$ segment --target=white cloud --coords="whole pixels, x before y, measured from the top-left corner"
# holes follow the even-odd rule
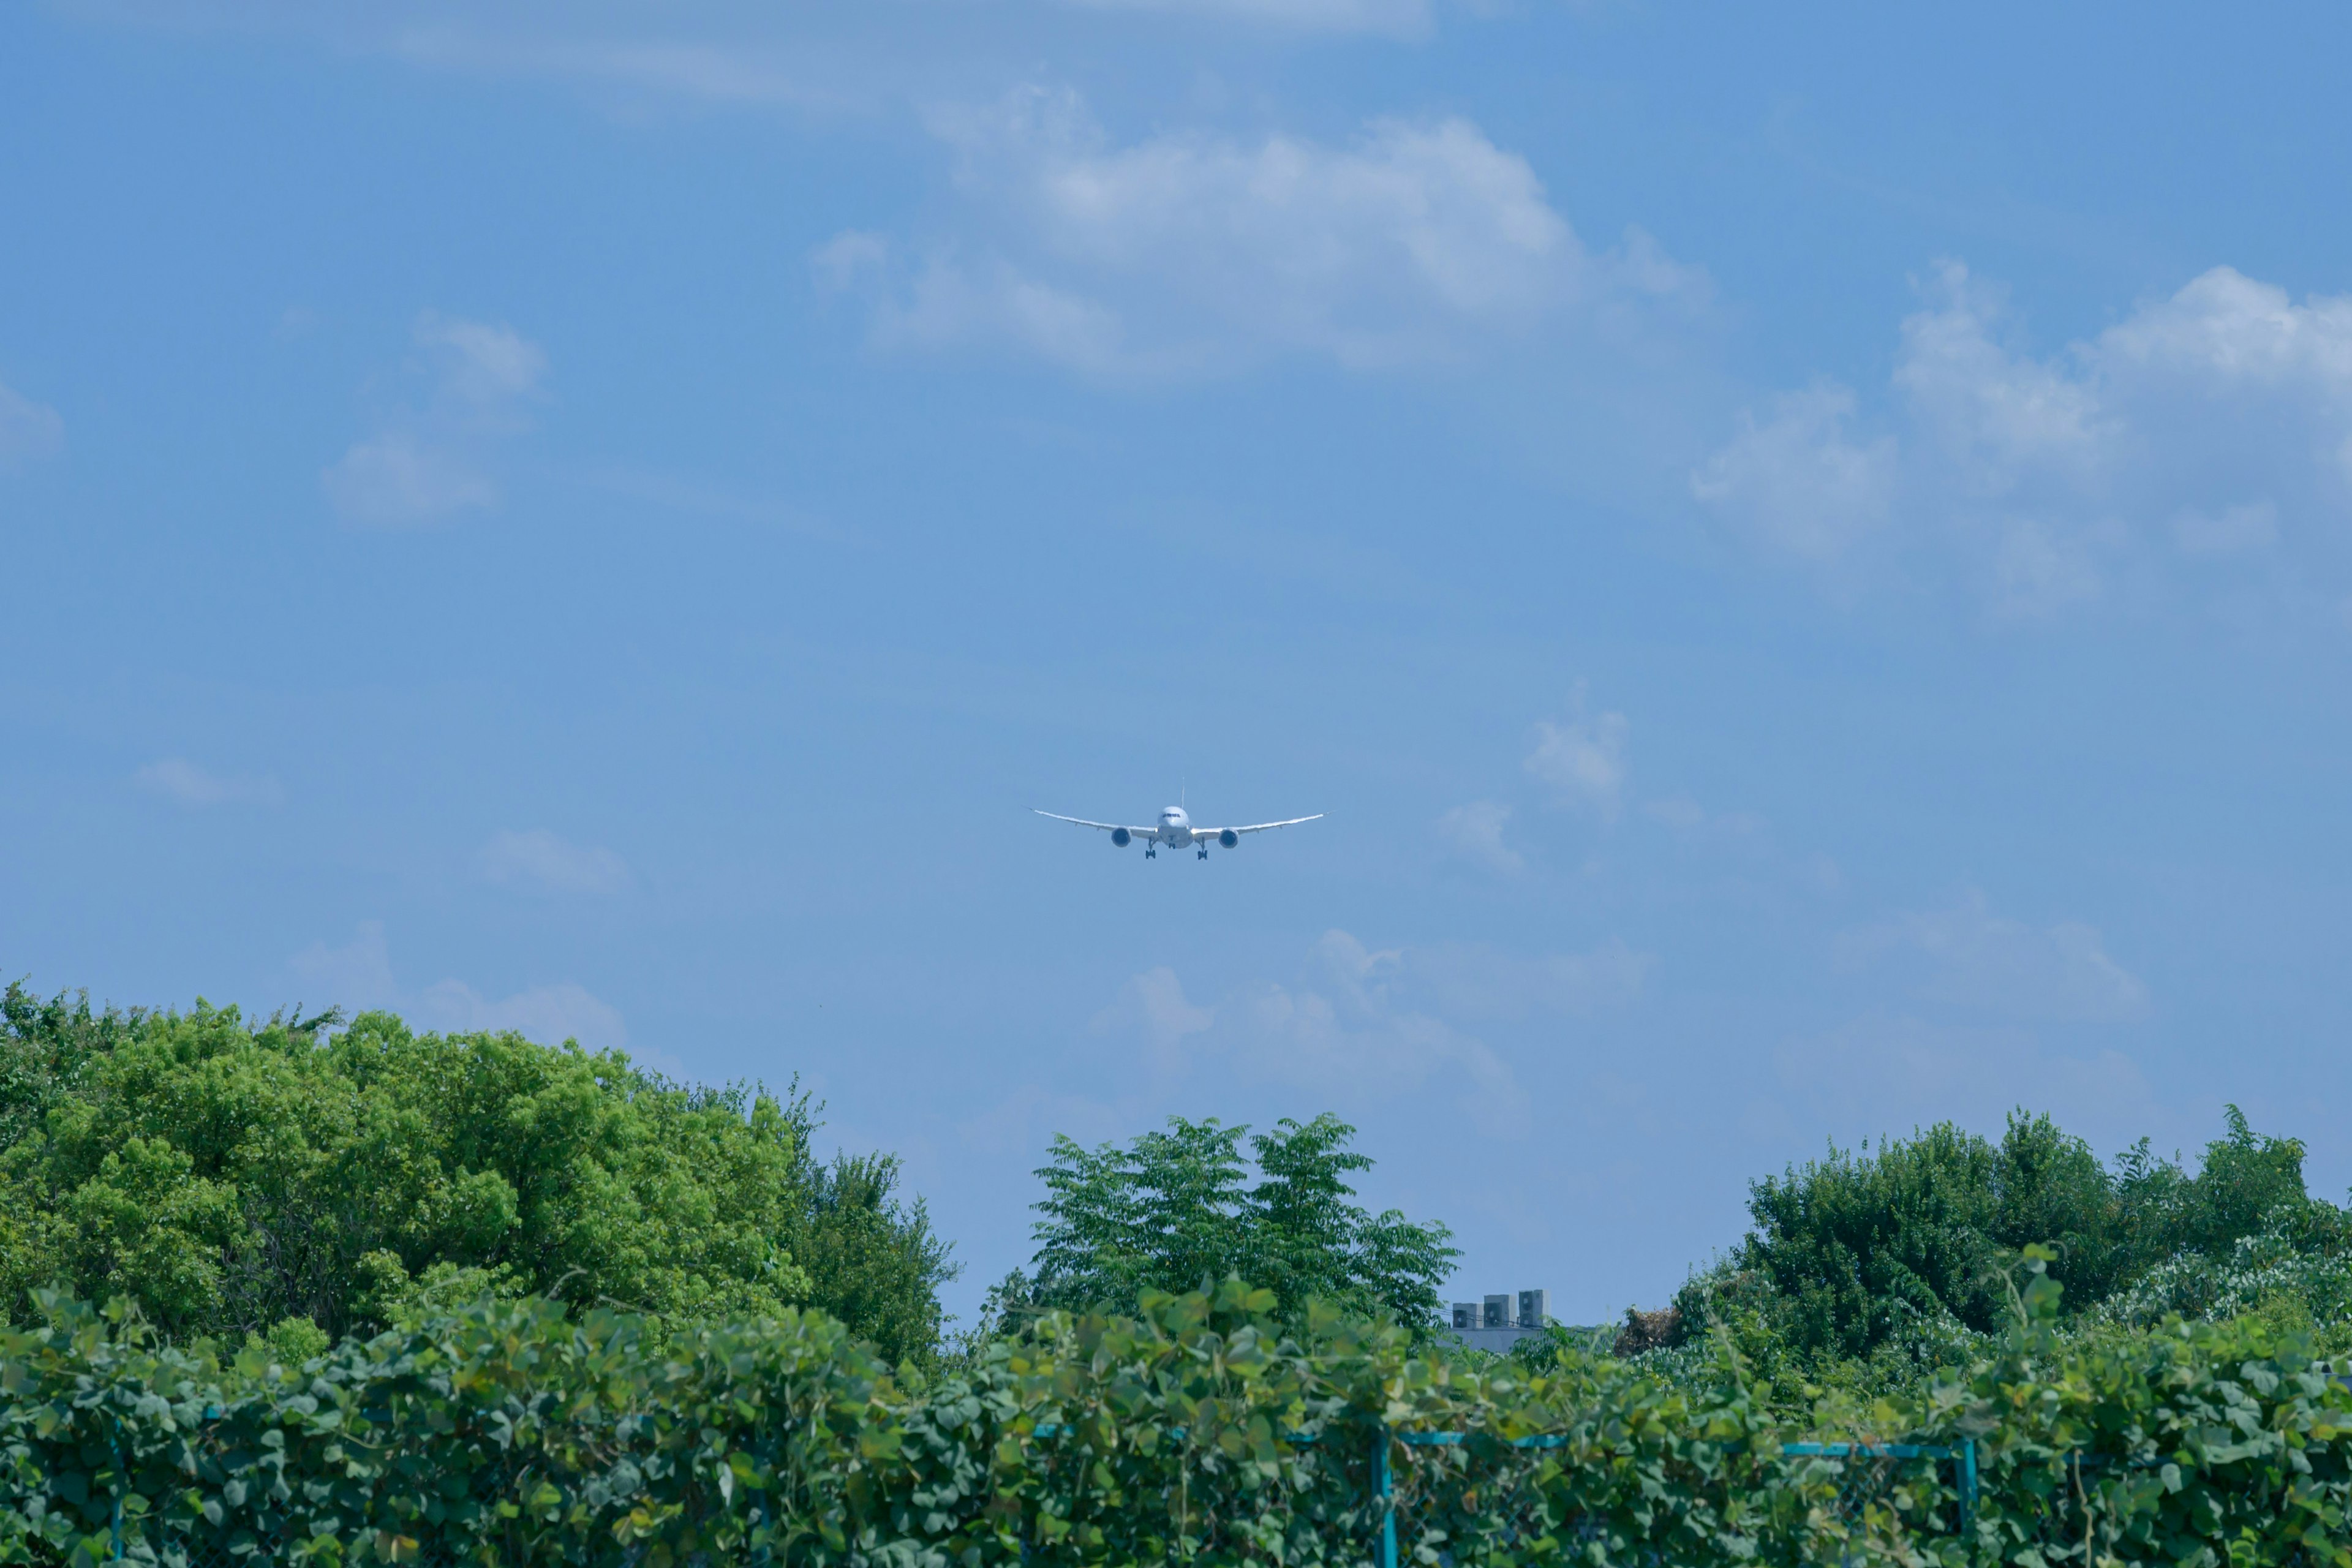
[[[1482,800],[1449,809],[1437,822],[1440,837],[1471,860],[1500,873],[1515,874],[1526,868],[1523,855],[1505,843],[1502,834],[1511,814],[1509,805]]]
[[[999,258],[970,266],[934,257],[910,282],[902,297],[884,301],[877,309],[872,336],[879,348],[944,348],[968,342],[1001,342],[1070,370],[1106,375],[1137,372],[1176,372],[1199,365],[1198,352],[1172,348],[1142,356],[1129,350],[1124,322],[1108,305],[1024,276]]]
[[[2262,391],[2284,389],[2334,403],[2334,417],[2346,416],[2345,400],[2352,392],[2352,296],[2314,296],[2298,307],[2284,290],[2221,265],[2190,281],[2169,299],[2145,308],[2102,335],[2094,352],[2110,366],[2137,368],[2159,382],[2179,380],[2197,397],[2221,387]]]
[[[1641,994],[1657,961],[1615,939],[1588,952],[1526,956],[1475,943],[1449,943],[1405,951],[1399,958],[1397,982],[1399,994],[1438,1014],[1462,1020],[1517,1019],[1538,1014],[1588,1015],[1605,1008],[1629,1005]]]
[[[64,422],[54,409],[26,397],[5,384],[0,383],[0,472],[9,471],[53,454],[61,448],[64,439]]]
[[[1721,843],[1741,843],[1760,847],[1769,825],[1756,813],[1741,811],[1713,812],[1685,794],[1643,802],[1641,812],[1686,841],[1706,840]]]
[[[812,268],[819,281],[835,289],[848,289],[867,274],[887,267],[891,248],[886,236],[872,232],[845,229],[814,250],[811,257]]]
[[[136,774],[139,784],[147,790],[187,806],[205,807],[228,805],[278,805],[285,799],[282,788],[275,778],[265,775],[226,775],[214,773],[184,758],[171,757],[142,766]]]
[[[1947,1120],[1996,1136],[2011,1110],[2050,1113],[2066,1128],[2112,1146],[2166,1121],[2144,1074],[2128,1054],[2110,1048],[2078,1056],[2048,1050],[2030,1034],[2018,1028],[1937,1026],[1902,1016],[1867,1016],[1820,1036],[1786,1044],[1773,1052],[1780,1103],[1763,1109],[1774,1132],[1816,1140],[1826,1127],[1836,1141],[1851,1146],[1864,1137],[1903,1136],[1918,1127]]]
[[[1374,951],[1349,932],[1334,930],[1320,938],[1294,982],[1249,987],[1211,1006],[1190,1000],[1172,969],[1159,968],[1135,977],[1093,1022],[1097,1034],[1141,1039],[1162,1084],[1195,1069],[1307,1089],[1336,1102],[1369,1103],[1405,1096],[1444,1096],[1480,1128],[1496,1136],[1523,1137],[1532,1124],[1529,1101],[1508,1062],[1459,1021],[1520,1019],[1538,1013],[1582,1016],[1636,997],[1654,961],[1614,942],[1585,953],[1523,957],[1468,943]]]
[[[495,509],[501,493],[488,467],[497,444],[526,427],[525,410],[547,371],[544,352],[508,326],[453,318],[430,310],[420,313],[411,333],[432,386],[423,405],[396,413],[379,432],[357,441],[321,477],[331,504],[349,521],[387,527],[436,523],[467,511]]]
[[[502,998],[491,999],[460,980],[447,978],[413,994],[396,984],[383,925],[380,921],[363,922],[351,944],[331,948],[319,942],[289,961],[289,970],[298,983],[318,994],[319,1002],[354,1008],[399,1010],[416,1026],[445,1031],[515,1031],[545,1045],[574,1039],[589,1049],[624,1048],[628,1036],[620,1012],[576,984],[566,982],[527,988]]]
[[[512,401],[535,391],[547,367],[544,352],[506,325],[464,321],[427,310],[421,314],[413,332],[416,342],[430,353],[441,370],[441,395],[488,410],[504,410]]]
[[[826,84],[822,69],[813,68],[810,52],[745,37],[723,45],[681,38],[634,37],[567,37],[486,32],[470,26],[445,25],[405,28],[386,36],[380,47],[415,65],[464,71],[554,78],[644,90],[723,104],[773,105],[810,110],[843,108],[848,99],[837,83]]]
[[[1712,820],[1705,807],[1689,796],[1678,795],[1643,803],[1643,814],[1678,833],[1688,835],[1704,831]]]
[[[1571,703],[1571,716],[1563,721],[1539,721],[1535,727],[1535,746],[1524,763],[1527,772],[1556,789],[1563,800],[1612,819],[1618,812],[1627,775],[1626,747],[1631,726],[1622,712],[1586,713],[1585,688],[1580,683]]]
[[[1017,1087],[1006,1099],[961,1121],[957,1132],[966,1146],[981,1153],[996,1156],[1030,1154],[1053,1135],[1065,1134],[1084,1144],[1095,1144],[1112,1138],[1131,1126],[1134,1113],[1087,1097],[1055,1091],[1033,1084]]]
[[[495,482],[455,452],[422,443],[415,433],[394,430],[354,444],[322,478],[330,499],[340,513],[352,521],[390,526],[438,521],[466,510],[492,509],[500,497]]]
[[[625,890],[633,881],[628,865],[617,853],[606,848],[573,845],[544,828],[525,831],[503,830],[494,835],[479,855],[482,872],[493,883],[544,893],[609,894]]]
[[[488,999],[464,983],[450,978],[425,988],[414,1005],[421,1021],[446,1031],[514,1031],[544,1045],[573,1040],[590,1050],[620,1049],[626,1046],[627,1034],[620,1013],[574,983],[532,987],[499,1000]]]
[[[2223,556],[2245,554],[2263,550],[2278,542],[2276,508],[2267,500],[2227,507],[2213,514],[2185,510],[2173,520],[2172,533],[2182,553],[2194,556]]]
[[[1819,563],[1836,562],[1877,539],[1949,558],[1999,611],[2041,616],[2103,596],[2143,568],[2210,573],[2220,561],[2315,539],[2332,544],[2352,519],[2352,297],[2313,297],[2298,305],[2282,289],[2220,266],[2061,353],[2041,359],[2021,347],[2006,296],[1948,261],[1924,285],[1925,305],[1902,323],[1884,435],[1860,441],[1846,433],[1856,408],[1853,393],[1827,383],[1741,415],[1730,443],[1693,473],[1694,495],[1776,547]]]
[[[300,983],[314,989],[322,1003],[360,1010],[395,1006],[398,995],[392,971],[383,925],[379,921],[362,923],[352,942],[334,949],[318,942],[290,960],[288,967]]]
[[[1704,294],[1704,280],[1634,234],[1622,251],[1594,256],[1551,205],[1531,166],[1464,119],[1375,121],[1344,147],[1278,133],[1250,139],[1175,132],[1115,145],[1071,92],[1031,88],[985,110],[940,113],[933,123],[957,158],[957,186],[970,204],[963,238],[932,245],[895,277],[875,236],[845,233],[814,253],[819,276],[844,284],[862,279],[879,291],[875,335],[882,346],[1006,345],[1089,374],[1157,374],[1228,369],[1286,351],[1323,355],[1360,369],[1447,357],[1573,307],[1660,296],[1685,301]]]
[[[1752,410],[1741,411],[1732,442],[1708,459],[1692,479],[1694,494],[1744,523],[1772,544],[1809,559],[1833,560],[1885,525],[1894,499],[1896,455],[1891,437],[1858,445],[1844,434],[1856,403],[1850,390],[1820,384],[1803,392],[1778,395],[1762,419]]]
[[[1220,1009],[1220,1020],[1234,1043],[1234,1065],[1260,1077],[1330,1095],[1370,1099],[1451,1089],[1458,1107],[1481,1129],[1496,1137],[1524,1137],[1531,1124],[1531,1104],[1511,1068],[1489,1046],[1436,1017],[1406,1005],[1394,994],[1404,955],[1399,951],[1371,952],[1351,934],[1334,930],[1318,942],[1306,981],[1296,986],[1268,985]]]
[[[1097,1033],[1140,1036],[1151,1051],[1156,1076],[1165,1079],[1195,1068],[1312,1090],[1333,1100],[1363,1103],[1425,1090],[1433,1079],[1454,1087],[1457,1102],[1481,1127],[1504,1135],[1523,1135],[1528,1122],[1528,1103],[1508,1066],[1487,1046],[1434,1017],[1399,1005],[1391,992],[1402,954],[1369,952],[1351,934],[1334,931],[1318,942],[1297,984],[1264,984],[1206,1008],[1188,1001],[1173,972],[1163,968],[1138,976],[1094,1023]]]
[[[635,121],[669,99],[732,109],[876,115],[948,82],[1000,84],[1026,63],[1069,50],[1084,34],[1109,37],[1112,29],[1079,27],[1073,12],[1119,13],[1193,24],[1183,37],[1313,33],[1421,37],[1432,30],[1432,0],[1026,0],[1012,5],[922,5],[880,12],[823,6],[622,0],[557,5],[537,0],[404,0],[395,5],[341,6],[278,0],[103,0],[110,21],[140,23],[175,34],[206,26],[241,33],[277,29],[319,40],[341,53],[383,56],[425,70],[569,82],[617,116]]]
[[[1998,342],[2007,321],[2006,294],[1969,277],[1964,266],[1947,261],[1928,287],[1932,308],[1906,319],[1893,381],[1907,395],[1923,430],[1952,457],[1958,473],[1981,493],[1997,496],[2013,492],[2040,468],[2068,477],[2084,477],[2099,464],[2116,430],[2095,390],[2062,365],[2034,361]]]
[[[1149,1048],[1155,1067],[1164,1073],[1181,1065],[1185,1039],[1213,1028],[1216,1016],[1213,1010],[1194,1005],[1186,997],[1177,974],[1168,966],[1160,966],[1129,979],[1115,1005],[1096,1016],[1091,1025],[1097,1034],[1126,1034],[1140,1036]]]
[[[1971,889],[1953,909],[1906,914],[1846,933],[1838,942],[1839,955],[1848,963],[1862,963],[1900,954],[1924,969],[1917,994],[1928,999],[2014,1017],[2061,1020],[2115,1020],[2137,1016],[2147,1009],[2147,988],[2107,952],[2097,930],[2072,921],[2040,929],[1993,914],[1982,892]]]

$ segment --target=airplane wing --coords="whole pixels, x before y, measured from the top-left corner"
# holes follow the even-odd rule
[[[1248,834],[1293,826],[1319,819],[1326,814],[1315,814],[1308,816],[1281,821],[1224,828],[1213,828],[1193,827],[1195,837],[1214,837],[1223,832],[1229,831],[1238,834]]]
[[[1107,831],[1118,831],[1123,826],[1066,816],[1033,808],[1034,813],[1054,819]],[[1158,830],[1154,827],[1127,826],[1124,830],[1138,838],[1152,838]]]

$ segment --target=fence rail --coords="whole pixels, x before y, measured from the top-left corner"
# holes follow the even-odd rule
[[[1790,1443],[1779,1447],[1783,1459],[1827,1459],[1846,1467],[1867,1461],[1872,1468],[1859,1471],[1838,1493],[1840,1511],[1851,1517],[1884,1497],[1892,1485],[1895,1466],[1914,1461],[1949,1466],[1957,1509],[1956,1533],[1966,1534],[1978,1503],[1979,1481],[1977,1448],[1972,1442],[1950,1446],[1906,1444]],[[1376,1430],[1371,1471],[1379,1522],[1374,1568],[1400,1568],[1399,1515],[1405,1510],[1393,1460],[1395,1448],[1462,1448],[1488,1435],[1471,1431],[1392,1430],[1383,1426]],[[1547,1450],[1567,1447],[1573,1439],[1562,1434],[1533,1434],[1513,1438],[1494,1437],[1496,1446],[1519,1450]],[[1590,1536],[1589,1521],[1545,1521],[1563,1525],[1566,1534]],[[1507,1523],[1505,1531],[1521,1541],[1531,1531],[1512,1530]]]
[[[1472,1430],[1402,1430],[1382,1426],[1372,1429],[1370,1467],[1378,1528],[1372,1556],[1373,1568],[1402,1568],[1398,1520],[1411,1495],[1398,1487],[1395,1450],[1466,1448],[1486,1438],[1498,1447],[1523,1452],[1554,1450],[1569,1446],[1573,1439],[1565,1434],[1539,1433],[1507,1438]],[[1874,1468],[1857,1473],[1854,1486],[1839,1489],[1841,1510],[1852,1513],[1884,1496],[1891,1466],[1913,1461],[1952,1466],[1952,1485],[1958,1500],[1958,1532],[1965,1534],[1978,1501],[1978,1456],[1973,1442],[1947,1447],[1907,1444],[1790,1443],[1779,1447],[1782,1458],[1873,1462]],[[145,1541],[156,1562],[167,1568],[260,1568],[283,1555],[282,1542],[251,1538],[233,1546],[226,1533],[220,1541]],[[119,1498],[110,1522],[111,1561],[127,1562],[124,1521]],[[1298,1447],[1318,1446],[1337,1434],[1329,1431],[1292,1431],[1280,1434],[1282,1441]],[[1076,1427],[1042,1423],[1032,1429],[1033,1436],[1046,1440],[1076,1435]],[[1518,1542],[1529,1539],[1529,1532],[1505,1525],[1502,1533]],[[2098,1462],[2095,1456],[2074,1455],[2070,1459],[2077,1467]],[[163,1521],[140,1521],[142,1538]],[[1167,1429],[1181,1442],[1187,1434],[1181,1426]],[[205,1409],[206,1419],[218,1419],[219,1406]],[[442,1560],[439,1553],[428,1553],[426,1568]],[[1580,1534],[1576,1522],[1569,1521],[1565,1533]]]

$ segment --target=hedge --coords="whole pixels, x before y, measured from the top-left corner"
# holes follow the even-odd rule
[[[1134,1316],[1049,1315],[1028,1341],[991,1345],[967,1371],[926,1383],[887,1367],[822,1314],[678,1329],[603,1310],[574,1319],[547,1301],[488,1301],[281,1368],[256,1350],[228,1363],[159,1343],[131,1309],[42,1297],[40,1323],[0,1338],[0,1562],[89,1567],[113,1557],[180,1568],[266,1562],[528,1564],[836,1563],[969,1568],[989,1563],[1373,1563],[1391,1505],[1400,1559],[1442,1565],[1566,1563],[1706,1568],[1790,1564],[2352,1565],[2347,1543],[2352,1394],[2297,1342],[2248,1325],[2185,1327],[2074,1343],[2053,1328],[2055,1286],[2035,1278],[2000,1358],[1938,1378],[1917,1404],[1819,1408],[1796,1424],[1756,1403],[1728,1349],[1709,1387],[1674,1387],[1609,1359],[1566,1351],[1543,1373],[1419,1351],[1402,1329],[1319,1314],[1294,1336],[1271,1322],[1272,1296],[1232,1281],[1213,1294],[1146,1297]],[[1964,1529],[1951,1468],[1927,1459],[1785,1453],[1791,1443],[1972,1445],[1980,1484]]]

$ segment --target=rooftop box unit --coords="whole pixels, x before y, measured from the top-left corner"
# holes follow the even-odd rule
[[[1517,1292],[1517,1321],[1520,1326],[1532,1329],[1541,1329],[1550,1322],[1548,1300],[1548,1289],[1532,1289]]]
[[[1484,1301],[1483,1327],[1489,1329],[1502,1329],[1515,1326],[1514,1303],[1513,1298],[1507,1294],[1486,1295]]]
[[[1456,1302],[1452,1305],[1453,1327],[1458,1331],[1468,1331],[1476,1329],[1481,1326],[1481,1310],[1477,1302]]]

